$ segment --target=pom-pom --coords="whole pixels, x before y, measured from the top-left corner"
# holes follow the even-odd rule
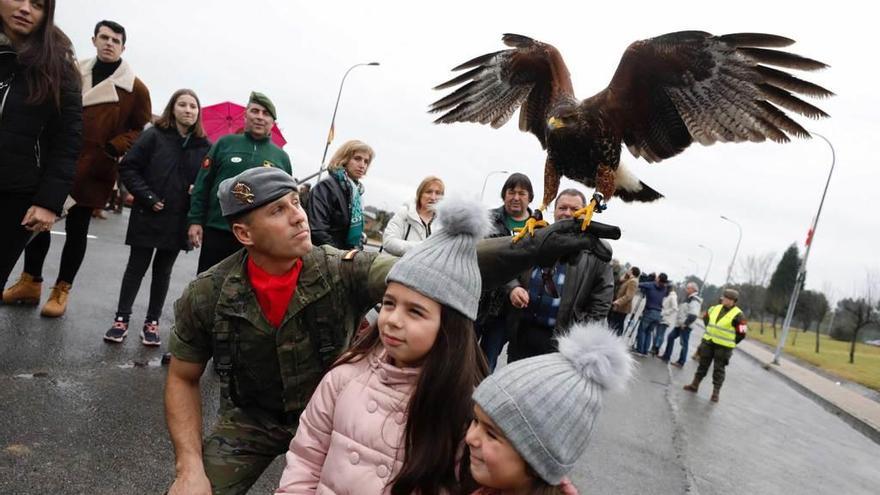
[[[437,215],[443,227],[443,231],[450,235],[470,235],[479,239],[484,237],[491,231],[491,225],[488,214],[488,210],[478,201],[461,197],[447,197],[437,203],[436,208]]]
[[[584,324],[580,323],[573,325],[569,331],[558,339],[559,352],[572,364],[585,379],[594,381],[607,390],[618,390],[624,387],[631,377],[633,368],[633,360],[626,348],[624,341],[613,333],[613,330],[604,323],[592,322]]]

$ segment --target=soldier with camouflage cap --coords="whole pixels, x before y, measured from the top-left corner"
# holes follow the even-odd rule
[[[188,237],[194,247],[201,247],[198,266],[199,274],[241,248],[224,217],[217,199],[219,184],[226,179],[233,177],[246,170],[257,167],[276,167],[292,175],[290,158],[287,153],[271,142],[270,135],[277,116],[275,106],[267,96],[258,92],[251,92],[244,119],[244,134],[224,135],[212,146],[204,160],[194,183],[188,217]]]
[[[312,247],[308,220],[301,207],[295,181],[284,172],[270,167],[248,170],[219,184],[219,206],[234,235],[245,249],[205,271],[187,287],[175,306],[175,322],[170,341],[171,360],[165,391],[166,419],[176,455],[177,475],[169,494],[244,494],[276,457],[286,452],[304,408],[325,371],[346,347],[363,315],[384,294],[386,277],[396,257],[358,251],[342,252],[330,246]],[[476,247],[483,286],[499,286],[530,265],[550,265],[562,256],[595,246],[599,237],[619,238],[619,229],[593,222],[585,234],[575,221],[566,221],[538,231],[535,236],[512,245],[509,238],[484,239]],[[209,359],[223,382],[220,419],[202,442],[200,378]]]

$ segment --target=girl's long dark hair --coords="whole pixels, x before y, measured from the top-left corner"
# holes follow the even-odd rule
[[[174,92],[159,118],[155,123],[156,127],[164,129],[176,129],[176,119],[173,111],[179,96],[186,95],[193,97],[196,101],[199,113],[195,123],[189,128],[189,132],[198,137],[206,137],[202,122],[202,108],[200,100],[193,90],[184,88]]]
[[[413,493],[424,495],[437,495],[444,491],[457,492],[456,464],[473,411],[472,393],[488,372],[486,360],[477,344],[472,321],[459,312],[444,305],[441,311],[441,323],[435,343],[425,359],[417,384],[407,407],[407,419],[403,441],[404,456],[402,469],[391,482],[391,495],[409,495]],[[375,325],[354,342],[352,346],[334,365],[358,361],[381,345],[378,329]]]
[[[73,46],[69,38],[54,23],[55,0],[44,0],[44,18],[41,26],[29,36],[18,50],[18,61],[25,69],[25,77],[28,87],[28,104],[39,104],[51,99],[56,108],[60,108],[62,84],[72,85],[69,89],[79,91],[81,82],[77,69]]]

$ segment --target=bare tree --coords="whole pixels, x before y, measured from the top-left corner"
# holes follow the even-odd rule
[[[737,272],[737,278],[745,281],[740,287],[741,297],[750,301],[753,314],[748,315],[751,320],[758,319],[760,323],[760,333],[764,334],[764,326],[766,287],[770,277],[774,259],[776,255],[772,251],[761,254],[751,254],[740,260]]]
[[[868,272],[865,287],[860,295],[854,298],[848,298],[840,301],[839,306],[842,311],[850,317],[852,332],[849,360],[850,364],[854,363],[855,346],[858,339],[859,332],[864,328],[870,325],[880,323],[880,308],[878,308],[878,281],[880,281],[876,273]]]

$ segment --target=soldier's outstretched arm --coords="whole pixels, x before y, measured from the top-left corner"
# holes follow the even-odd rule
[[[536,230],[533,237],[527,237],[514,244],[509,237],[500,237],[481,240],[477,245],[478,261],[484,289],[499,286],[514,278],[524,270],[537,266],[545,267],[551,266],[561,259],[578,254],[585,249],[596,252],[603,250],[599,239],[620,239],[620,231],[618,227],[593,221],[585,232],[580,230],[580,222],[570,219],[556,222],[548,227]]]
[[[176,477],[169,491],[169,495],[211,495],[211,485],[205,473],[202,456],[202,442],[201,433],[202,429],[201,400],[199,381],[204,371],[206,363],[191,363],[172,357],[167,375],[165,391],[165,410],[166,422],[175,452],[176,462]]]

